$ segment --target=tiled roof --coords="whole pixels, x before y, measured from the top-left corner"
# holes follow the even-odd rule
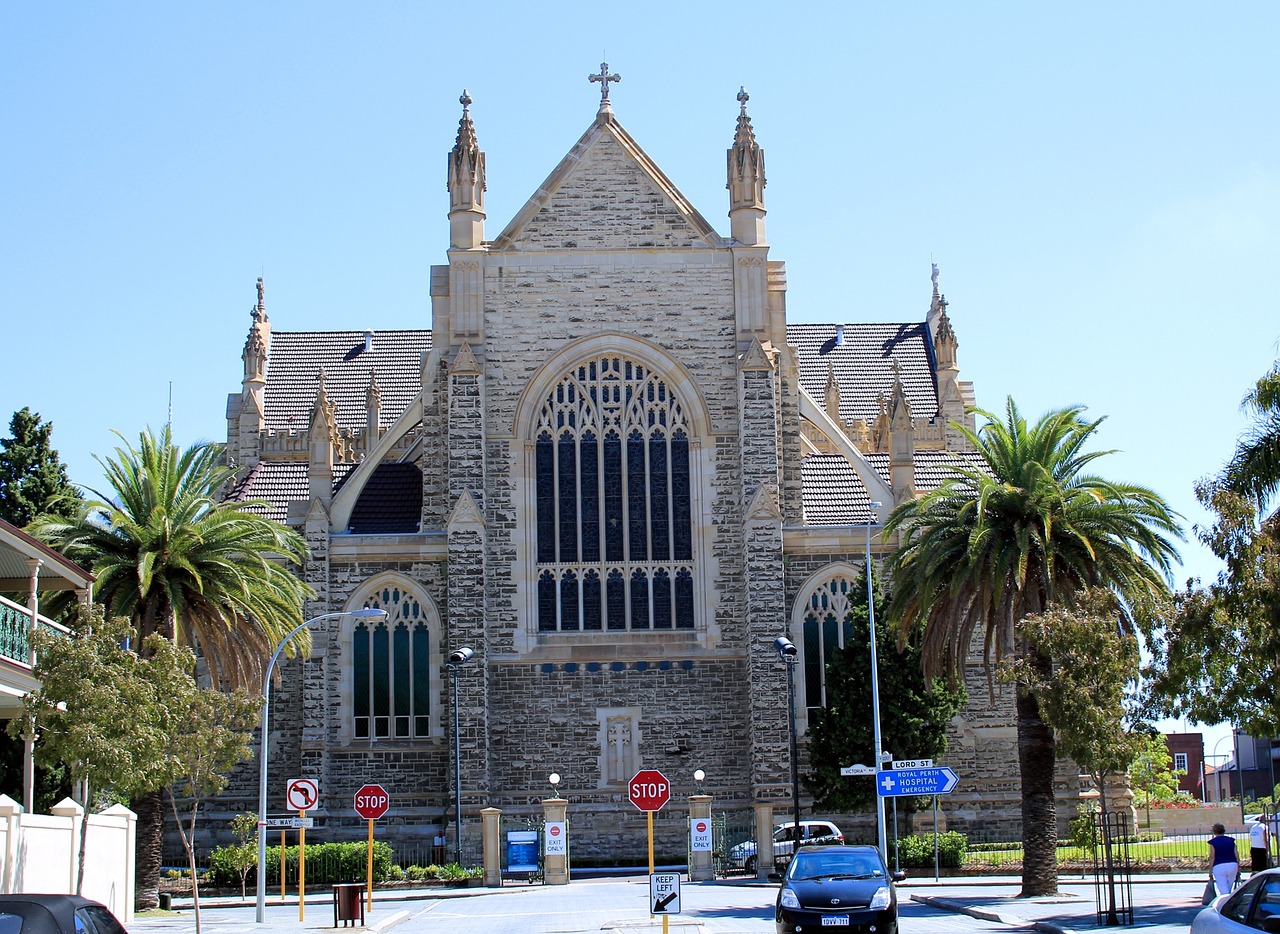
[[[836,334],[836,324],[788,324],[787,341],[798,351],[801,384],[818,403],[824,402],[829,364],[833,367],[840,389],[840,420],[861,418],[872,424],[878,413],[877,397],[882,393],[888,399],[893,387],[893,361],[898,361],[903,386],[913,417],[933,418],[938,412],[932,361],[932,347],[924,322],[898,324],[882,323],[845,324],[842,344],[823,357],[817,354],[821,345]]]
[[[365,426],[366,397],[371,369],[375,373],[381,395],[381,424],[384,429],[390,426],[416,397],[421,387],[421,359],[433,344],[430,330],[374,331],[371,350],[365,351],[365,331],[290,332],[273,330],[269,350],[265,399],[266,427],[279,430],[305,428],[316,396],[317,374],[324,369],[327,395],[336,406],[338,426],[346,430]]]
[[[802,460],[802,502],[806,524],[819,526],[863,524],[870,519],[870,497],[848,460],[842,454],[809,454]],[[935,489],[954,472],[948,466],[961,462],[976,466],[983,462],[977,453],[954,453],[942,451],[916,451],[915,456],[915,479],[917,492],[924,493]],[[867,453],[864,458],[887,483],[889,479],[889,455],[885,453]]]
[[[268,517],[282,523],[286,521],[288,504],[292,500],[306,500],[308,496],[307,461],[262,461],[254,465],[226,497],[232,501],[241,502],[254,499],[267,501],[271,507],[263,511]],[[335,489],[340,486],[354,465],[334,465]]]
[[[422,472],[415,463],[382,463],[377,465],[363,488],[350,516],[348,531],[354,534],[375,534],[416,533],[420,529],[423,485]]]

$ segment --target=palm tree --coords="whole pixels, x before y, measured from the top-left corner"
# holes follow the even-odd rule
[[[1280,362],[1261,377],[1243,401],[1243,408],[1255,418],[1255,424],[1237,444],[1236,450],[1223,475],[1225,486],[1233,492],[1246,496],[1254,501],[1260,512],[1280,488]]]
[[[1083,451],[1102,421],[1084,421],[1079,406],[1052,411],[1030,426],[1009,398],[1003,420],[978,409],[988,421],[975,433],[959,425],[976,449],[980,463],[961,466],[935,490],[897,505],[886,523],[886,534],[900,534],[900,545],[887,564],[894,583],[888,614],[905,632],[916,625],[923,628],[923,661],[927,678],[942,673],[953,679],[961,673],[976,631],[980,626],[986,659],[1017,653],[1048,675],[1052,661],[1017,638],[1017,624],[1026,616],[1069,604],[1088,586],[1105,587],[1125,600],[1167,591],[1170,567],[1177,554],[1172,539],[1182,536],[1174,515],[1158,495],[1145,487],[1110,482],[1083,470],[1109,451]],[[1056,756],[1053,733],[1043,721],[1035,695],[1019,689],[1016,701],[1024,851],[1023,896],[1053,894],[1057,887],[1056,856],[1057,824],[1053,780]]]
[[[302,603],[312,592],[284,563],[302,564],[308,547],[299,534],[253,510],[257,504],[223,502],[222,493],[234,473],[222,463],[222,446],[202,442],[180,452],[167,426],[157,438],[149,429],[140,435],[137,449],[125,442],[112,457],[101,459],[109,488],[107,493],[90,490],[92,497],[71,520],[48,514],[37,518],[28,529],[97,576],[96,598],[110,615],[129,617],[141,642],[154,632],[198,650],[215,685],[259,690],[270,654],[283,636],[302,621]],[[140,908],[157,903],[161,857],[162,805],[159,791],[136,802],[139,815],[137,898]]]

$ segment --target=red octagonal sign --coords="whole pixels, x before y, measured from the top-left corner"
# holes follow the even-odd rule
[[[662,772],[654,769],[644,769],[637,772],[628,785],[628,795],[631,802],[639,809],[647,812],[660,810],[670,799],[670,785]]]
[[[379,819],[386,813],[389,807],[389,795],[380,784],[366,784],[357,791],[354,798],[354,807],[360,817],[369,820]]]

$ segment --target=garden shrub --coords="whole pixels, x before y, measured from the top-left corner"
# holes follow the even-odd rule
[[[362,842],[312,844],[306,848],[306,878],[308,884],[321,885],[365,880],[367,865],[367,844]],[[209,855],[209,873],[215,885],[239,885],[240,879],[233,847],[216,847]],[[387,881],[392,877],[393,851],[387,843],[378,841],[373,846],[373,876],[375,882]],[[269,846],[267,850],[267,878],[272,885],[278,884],[280,848]],[[291,845],[287,848],[286,863],[288,879],[296,879],[299,849]]]
[[[929,834],[922,836],[912,836],[900,837],[897,842],[897,865],[909,868],[921,868],[934,866],[934,836]],[[967,847],[966,836],[954,830],[937,835],[938,861],[940,866],[954,868],[961,867]]]

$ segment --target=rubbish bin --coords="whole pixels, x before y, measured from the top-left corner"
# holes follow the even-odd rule
[[[357,920],[362,927],[365,921],[365,885],[358,883],[333,885],[334,927],[339,926],[339,922],[344,922],[343,926],[354,924]]]
[[[158,906],[160,910],[168,911],[172,909],[172,894],[168,892],[160,892],[158,898]]]

